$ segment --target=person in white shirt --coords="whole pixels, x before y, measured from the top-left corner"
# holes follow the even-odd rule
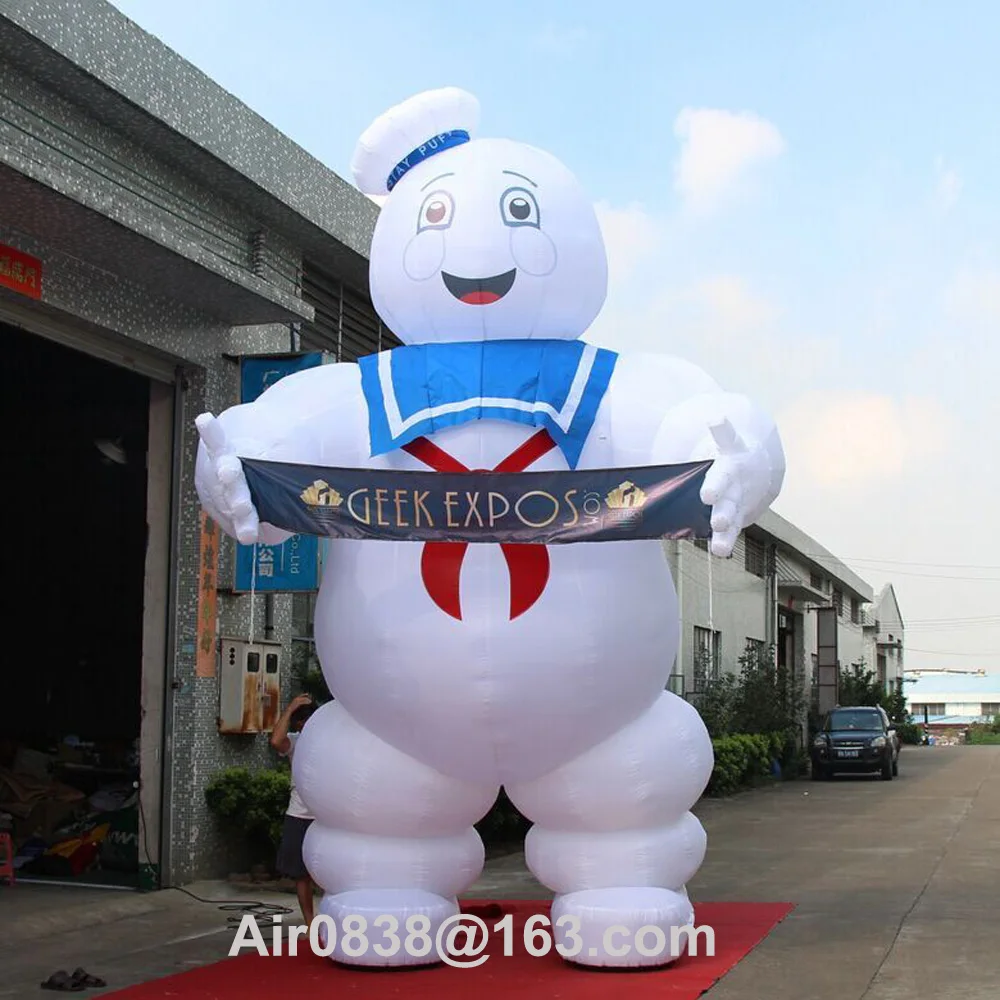
[[[314,817],[309,812],[299,794],[292,777],[289,802],[285,814],[281,839],[278,850],[276,866],[280,875],[295,880],[297,895],[306,927],[311,926],[314,916],[314,884],[303,860],[302,847],[305,834]],[[296,741],[306,721],[316,708],[310,696],[304,694],[298,696],[291,701],[276,723],[271,736],[271,745],[282,755],[292,760]]]

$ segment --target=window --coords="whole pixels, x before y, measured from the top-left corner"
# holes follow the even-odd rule
[[[856,598],[851,598],[850,606],[851,622],[855,624],[859,624],[861,619],[860,601]]]
[[[706,628],[694,626],[694,691],[699,694],[704,690],[706,683],[717,678],[719,674],[721,645],[721,633],[717,631],[712,631]]]
[[[811,571],[810,576],[810,586],[817,591],[824,592],[824,579],[817,571]]]
[[[764,657],[766,648],[766,644],[764,640],[748,637],[746,638],[745,653],[746,657],[752,664],[760,663]]]
[[[745,571],[762,578],[766,575],[766,558],[765,547],[763,543],[755,539],[747,537],[745,541]]]
[[[835,589],[832,595],[832,603],[838,617],[843,617],[844,611],[843,595],[839,590]]]
[[[840,731],[853,731],[872,732],[884,728],[883,717],[879,709],[869,708],[849,708],[845,709],[836,709],[830,712],[824,727],[825,732]]]
[[[912,714],[917,717],[922,717],[926,714],[928,716],[945,716],[946,705],[943,703],[926,703],[924,704],[914,703],[911,710]]]
[[[981,703],[981,715],[990,718],[1000,715],[1000,702],[990,703]]]

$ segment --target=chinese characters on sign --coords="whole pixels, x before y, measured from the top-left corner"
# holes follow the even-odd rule
[[[201,518],[198,618],[197,630],[196,677],[214,677],[216,672],[216,641],[217,587],[219,541],[219,527],[203,511]]]
[[[255,578],[253,561],[254,546],[240,546],[237,563],[237,590],[254,589],[260,591],[303,591],[315,589],[317,576],[318,542],[316,537],[296,535],[283,544],[275,546],[258,545]],[[246,585],[241,585],[246,577]],[[240,562],[241,556],[245,565]]]
[[[309,592],[317,589],[319,580],[319,540],[316,536],[296,535],[281,545],[236,546],[234,590],[246,593],[252,589],[261,592]],[[322,355],[317,353],[308,354],[248,357],[241,359],[241,403],[252,402],[277,381],[290,374],[319,366],[322,362]]]
[[[0,244],[0,286],[6,287],[35,300],[41,299],[42,264],[40,260],[14,248]]]

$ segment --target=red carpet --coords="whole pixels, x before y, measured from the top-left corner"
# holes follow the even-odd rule
[[[532,957],[523,949],[523,923],[535,913],[549,913],[547,901],[502,901],[470,901],[464,910],[482,917],[490,928],[506,913],[514,914],[514,955],[503,956],[501,933],[493,934],[485,953],[493,956],[480,967],[461,969],[443,965],[419,969],[385,970],[347,968],[312,953],[306,940],[300,939],[297,957],[262,957],[252,950],[215,964],[105,995],[125,1000],[158,1000],[169,997],[185,1000],[237,1000],[244,997],[307,998],[363,998],[367,1000],[446,1000],[472,996],[482,1000],[516,995],[522,1000],[605,1000],[612,991],[627,986],[629,1000],[695,1000],[743,959],[794,908],[792,903],[708,903],[697,905],[695,925],[715,928],[715,956],[685,956],[664,969],[624,971],[588,969],[567,964],[553,949],[543,958]],[[270,928],[264,927],[264,939],[270,947]],[[705,951],[704,937],[699,939],[699,950]]]

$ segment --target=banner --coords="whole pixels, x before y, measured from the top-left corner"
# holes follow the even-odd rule
[[[281,545],[236,546],[235,575],[234,590],[247,592],[253,589],[258,592],[290,592],[315,591],[319,584],[319,550],[316,536],[306,535],[293,537]],[[241,358],[240,367],[241,403],[253,402],[269,387],[287,375],[321,365],[323,361],[322,353],[307,353],[298,355],[250,356]],[[257,563],[254,568],[255,550]]]
[[[675,465],[614,469],[513,473],[406,472],[318,467],[243,459],[243,467],[260,519],[285,529],[321,537],[376,540],[551,544],[649,539],[710,537],[711,508],[701,502],[700,491],[711,461]]]

